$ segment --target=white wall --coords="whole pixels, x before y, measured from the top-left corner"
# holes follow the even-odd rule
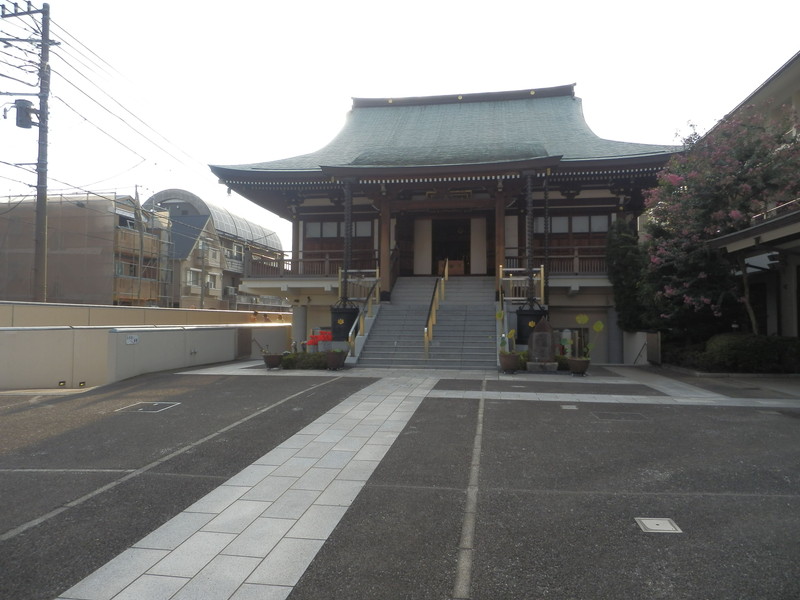
[[[44,389],[93,387],[110,383],[145,373],[231,361],[238,357],[238,336],[243,335],[257,339],[261,344],[279,352],[287,348],[291,324],[279,324],[182,327],[54,327],[10,328],[0,329],[0,390]],[[259,348],[253,343],[251,358],[260,358]]]
[[[627,365],[644,365],[648,364],[647,357],[647,346],[648,336],[646,332],[623,332],[623,347],[624,351],[623,362]]]

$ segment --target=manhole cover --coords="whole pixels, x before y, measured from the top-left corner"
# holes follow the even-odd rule
[[[646,419],[643,414],[636,413],[614,412],[593,412],[592,414],[597,418],[601,420],[626,421],[641,421]]]
[[[114,412],[127,412],[150,413],[162,412],[180,404],[176,402],[141,402],[119,409]]]
[[[666,518],[642,518],[636,517],[635,520],[643,531],[649,533],[682,533],[682,530],[676,525],[672,519]]]

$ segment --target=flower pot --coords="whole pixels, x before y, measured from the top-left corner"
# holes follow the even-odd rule
[[[338,351],[332,350],[326,352],[327,364],[327,368],[330,370],[336,370],[340,369],[344,367],[347,355],[347,351]]]
[[[499,353],[500,372],[513,373],[521,369],[521,362],[520,355],[512,352],[513,353]]]
[[[282,355],[278,354],[263,354],[264,363],[267,369],[278,368],[281,364]]]
[[[587,371],[590,364],[590,359],[586,358],[568,358],[566,359],[570,372],[574,375],[585,375]]]

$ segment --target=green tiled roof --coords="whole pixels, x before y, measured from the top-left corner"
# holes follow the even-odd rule
[[[645,144],[606,140],[593,133],[584,119],[581,99],[574,96],[574,85],[552,88],[480,94],[392,99],[355,99],[344,127],[330,143],[316,152],[268,162],[233,166],[211,166],[212,170],[221,177],[249,173],[320,172],[322,167],[359,167],[379,169],[383,167],[437,167],[455,165],[489,165],[500,162],[519,161],[560,156],[562,164],[664,156],[681,150],[675,146]]]

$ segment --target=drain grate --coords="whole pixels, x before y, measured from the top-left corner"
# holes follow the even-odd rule
[[[615,412],[595,412],[591,413],[599,420],[620,421],[642,421],[647,419],[644,415],[637,413]]]
[[[115,411],[116,412],[154,413],[161,412],[169,409],[180,404],[177,402],[140,402],[138,403],[124,407]]]
[[[636,517],[635,520],[643,531],[647,533],[683,533],[681,529],[677,526],[673,520],[668,518],[644,518]]]

